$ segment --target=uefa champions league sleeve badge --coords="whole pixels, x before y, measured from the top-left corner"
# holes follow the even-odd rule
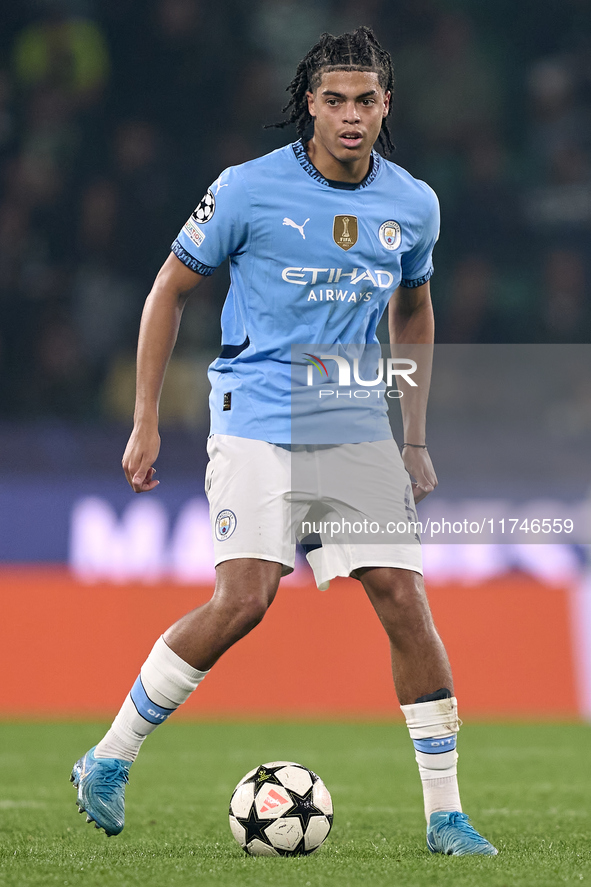
[[[193,212],[191,217],[199,224],[205,224],[213,217],[215,210],[216,203],[214,195],[211,189],[208,190]]]

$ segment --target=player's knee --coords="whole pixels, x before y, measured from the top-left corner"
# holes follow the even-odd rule
[[[255,592],[242,595],[236,608],[233,620],[241,633],[246,634],[260,623],[264,617],[270,604],[268,597],[264,592]]]
[[[379,617],[393,643],[402,642],[409,634],[413,635],[429,633],[434,630],[431,613],[420,575],[397,576],[395,570],[388,570],[364,583],[366,590]]]
[[[267,592],[265,588],[245,589],[233,594],[216,594],[212,601],[225,621],[244,633],[260,623],[272,601],[274,595]]]
[[[362,581],[370,597],[375,600],[386,602],[397,608],[404,608],[417,602],[423,602],[425,597],[422,577],[418,574],[408,571],[403,571],[392,568],[381,568],[365,575]]]
[[[251,570],[242,575],[238,575],[233,571],[230,575],[218,574],[218,581],[211,603],[218,613],[219,621],[226,626],[229,634],[236,639],[243,636],[261,622],[276,593],[280,576],[276,576],[271,571]]]

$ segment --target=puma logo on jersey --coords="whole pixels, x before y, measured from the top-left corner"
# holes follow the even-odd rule
[[[228,187],[229,186],[228,183],[222,184],[218,181],[217,183],[216,192],[216,197],[219,192],[220,189],[224,187]]]
[[[287,217],[283,219],[283,224],[294,228],[298,230],[305,240],[304,226],[310,221],[309,217],[301,226],[296,224],[296,223]]]

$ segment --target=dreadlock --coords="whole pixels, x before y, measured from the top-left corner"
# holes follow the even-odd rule
[[[313,119],[309,114],[306,93],[317,88],[321,81],[322,74],[327,71],[371,71],[377,73],[379,82],[384,91],[393,92],[394,80],[391,55],[383,49],[371,29],[365,26],[360,26],[355,30],[336,37],[326,32],[322,34],[319,40],[299,63],[294,78],[286,89],[292,94],[289,102],[281,111],[288,116],[282,121],[269,126],[283,128],[291,124],[295,124],[298,135],[302,136]],[[382,122],[379,141],[385,151],[389,153],[395,150],[385,117]]]

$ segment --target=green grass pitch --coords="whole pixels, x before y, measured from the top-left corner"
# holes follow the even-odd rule
[[[456,858],[433,856],[426,849],[419,779],[407,730],[401,723],[169,723],[150,737],[132,770],[127,795],[127,825],[120,837],[108,839],[76,814],[75,791],[68,781],[71,763],[102,735],[105,724],[0,723],[0,886],[59,885],[94,887],[184,887],[206,885],[221,887],[358,887],[398,887],[554,887],[561,884],[591,884],[591,727],[583,725],[559,724],[532,725],[468,724],[460,731],[460,780],[464,806],[478,828],[500,849],[498,858]],[[247,858],[230,835],[227,815],[229,798],[237,781],[256,764],[275,759],[295,760],[320,773],[332,794],[336,812],[333,829],[322,849],[307,858]]]

